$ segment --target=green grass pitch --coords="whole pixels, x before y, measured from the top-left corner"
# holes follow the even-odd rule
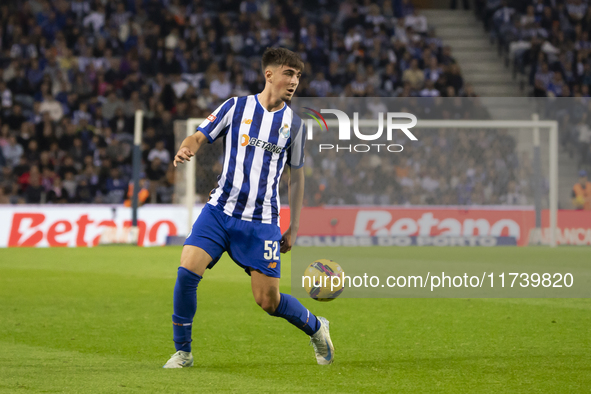
[[[86,249],[0,249],[0,392],[135,393],[191,393],[210,392],[337,393],[376,392],[457,393],[516,392],[574,393],[591,391],[591,299],[340,299],[324,304],[307,298],[303,303],[315,313],[331,320],[331,333],[336,349],[336,362],[330,366],[317,366],[307,337],[285,321],[266,315],[253,301],[248,277],[226,257],[212,271],[207,271],[198,291],[198,309],[193,331],[194,368],[167,370],[160,368],[174,351],[171,326],[172,294],[181,247],[136,248],[132,247],[103,247]],[[404,258],[431,259],[474,253],[499,254],[499,258],[525,259],[553,252],[558,260],[566,249],[528,248],[411,248]],[[591,261],[589,248],[568,248],[569,258]],[[283,264],[282,291],[289,291],[289,265]]]

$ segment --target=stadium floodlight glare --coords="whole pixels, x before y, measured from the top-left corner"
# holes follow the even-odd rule
[[[549,244],[552,248],[557,246],[557,238],[556,234],[557,228],[558,200],[558,122],[554,120],[540,120],[535,113],[530,120],[418,120],[414,129],[485,129],[532,129],[532,146],[539,151],[540,133],[545,131],[549,132],[549,192],[548,196],[549,208]],[[187,210],[187,235],[193,224],[192,216],[195,199],[195,162],[190,161],[185,177],[186,186],[185,191],[185,202]],[[200,118],[191,118],[186,120],[186,134],[183,138],[195,133],[197,126],[206,119]],[[360,119],[357,124],[361,127],[378,127],[380,122],[376,119]],[[327,126],[338,127],[338,119],[326,119]],[[536,211],[540,212],[540,204],[536,202]],[[540,222],[536,221],[536,227],[541,226]],[[204,154],[201,150],[198,154]]]

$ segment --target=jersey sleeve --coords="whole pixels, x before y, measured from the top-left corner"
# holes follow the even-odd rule
[[[287,164],[293,169],[301,168],[304,164],[304,149],[306,137],[306,129],[303,121],[300,118],[298,123],[294,122],[294,126],[296,126],[297,132],[292,135],[292,142],[290,148],[288,152]]]
[[[230,98],[221,105],[200,124],[197,128],[197,130],[202,132],[207,138],[210,144],[219,138],[225,136],[230,126],[233,111],[235,103],[235,98]]]

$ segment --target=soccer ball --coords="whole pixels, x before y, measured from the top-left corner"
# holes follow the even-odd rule
[[[307,267],[304,274],[304,288],[310,297],[318,301],[325,302],[332,301],[342,293],[343,289],[343,279],[344,273],[340,265],[331,260],[325,259],[318,259]]]

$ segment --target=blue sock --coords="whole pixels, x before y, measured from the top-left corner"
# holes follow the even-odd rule
[[[320,327],[320,323],[316,317],[295,298],[290,295],[281,293],[280,296],[280,302],[276,310],[271,316],[282,317],[301,330],[310,336],[317,332]]]
[[[202,277],[183,267],[179,267],[178,272],[177,279],[174,290],[174,314],[172,315],[173,327],[173,339],[175,343],[175,347],[177,351],[181,350],[187,352],[191,352],[191,344],[192,338],[191,336],[193,319],[196,312],[197,302],[196,289]]]

